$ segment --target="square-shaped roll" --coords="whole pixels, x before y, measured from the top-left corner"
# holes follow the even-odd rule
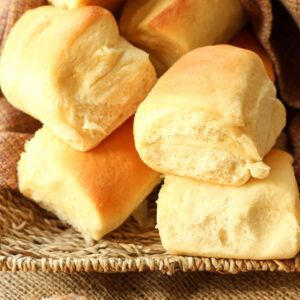
[[[284,106],[276,97],[276,90],[274,85],[267,75],[264,65],[258,55],[251,51],[228,45],[219,45],[199,48],[190,52],[177,61],[160,79],[139,107],[136,114],[134,125],[134,131],[136,147],[143,161],[158,172],[221,184],[230,185],[241,185],[247,182],[251,177],[258,178],[263,178],[269,175],[269,167],[262,162],[265,155],[270,151],[286,122],[286,114]]]
[[[134,147],[133,132],[133,122],[132,117],[102,142],[94,149],[86,152],[82,152],[74,149],[53,134],[46,126],[36,132],[35,136],[25,145],[25,151],[21,156],[18,166],[19,189],[21,193],[35,201],[43,207],[54,213],[61,219],[70,224],[84,235],[86,239],[98,240],[106,234],[121,225],[126,219],[139,205],[160,181],[160,175],[145,165],[140,159]]]
[[[299,193],[292,165],[292,156],[284,151],[273,149],[264,160],[271,168],[270,175],[263,180],[252,179],[244,185],[239,187],[217,185],[174,176],[166,176],[164,184],[159,194],[157,222],[162,243],[167,252],[174,254],[224,258],[249,259],[285,259],[294,257],[300,249],[300,235],[299,226],[300,216]]]
[[[240,30],[247,20],[242,4],[240,0],[150,0],[128,0],[125,5],[120,18],[120,32],[130,41],[150,53],[150,58],[154,65],[159,75],[163,74],[173,63],[186,53],[196,48],[204,46],[230,42],[228,41]]]
[[[107,136],[127,119],[134,114],[139,104],[149,92],[156,81],[156,76],[154,68],[145,52],[134,47],[119,35],[118,26],[112,14],[102,7],[92,6],[77,8],[70,10],[61,9],[50,6],[43,6],[28,11],[21,17],[10,32],[2,54],[0,71],[2,92],[12,105],[39,120],[49,128],[58,136],[74,148],[83,151],[89,150],[96,146]]]

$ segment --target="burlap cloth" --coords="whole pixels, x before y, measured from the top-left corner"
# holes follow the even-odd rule
[[[82,273],[65,274],[63,273],[46,275],[42,273],[26,273],[20,272],[16,274],[6,273],[0,273],[0,299],[3,300],[35,300],[53,295],[66,295],[72,293],[79,295],[89,296],[93,300],[103,299],[108,300],[124,299],[129,300],[143,299],[162,300],[166,299],[175,300],[185,299],[194,300],[208,299],[223,300],[243,299],[248,300],[256,300],[264,299],[268,300],[293,299],[295,300],[300,298],[300,274],[296,273],[290,274],[265,272],[261,273],[257,272],[244,273],[236,275],[223,275],[212,273],[203,272],[191,273],[177,273],[170,277],[157,272],[117,274]]]

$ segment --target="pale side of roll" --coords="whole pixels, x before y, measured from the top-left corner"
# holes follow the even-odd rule
[[[25,146],[25,151],[21,156],[18,166],[19,189],[22,194],[35,201],[40,205],[50,211],[82,233],[87,240],[98,240],[122,224],[130,214],[134,211],[161,180],[160,175],[145,165],[140,159],[134,147],[133,132],[133,121],[131,117],[130,119],[92,150],[86,152],[82,152],[74,149],[57,137],[46,126],[37,131],[35,135]],[[137,216],[142,215],[138,212]]]
[[[156,68],[158,74],[160,75],[165,71],[177,60],[184,54],[198,47],[229,42],[232,37],[240,30],[245,23],[247,19],[240,0],[218,0],[214,1],[200,0],[130,0],[126,2],[120,20],[120,32],[130,41],[137,45],[149,53],[152,61]]]
[[[246,27],[233,38],[230,43],[231,44],[235,46],[250,50],[254,52],[259,55],[263,62],[267,73],[270,79],[274,82],[275,82],[275,76],[273,64],[271,60],[266,52],[260,44],[258,40],[256,38],[252,31],[249,27]]]
[[[142,159],[145,163],[158,172],[221,184],[230,185],[241,185],[247,182],[251,177],[258,178],[268,177],[269,167],[261,161],[274,145],[276,140],[286,123],[286,114],[284,106],[276,97],[276,90],[274,85],[267,75],[263,63],[257,55],[250,51],[228,45],[205,46],[194,50],[183,57],[170,68],[159,80],[145,100],[139,107],[136,114],[134,125],[135,145]]]
[[[60,9],[49,6],[43,6],[26,12],[16,24],[10,33],[2,54],[0,71],[2,92],[13,106],[38,119],[54,132],[58,136],[76,149],[83,151],[93,148],[134,113],[140,103],[150,90],[156,81],[155,71],[146,53],[134,47],[119,35],[117,24],[111,13],[103,8],[94,6],[85,7],[68,10]]]
[[[244,185],[239,187],[217,185],[174,176],[166,176],[165,181],[159,195],[157,213],[157,222],[163,247],[171,254],[200,256],[220,258],[249,259],[286,259],[294,257],[300,251],[300,232],[299,228],[300,216],[299,194],[292,165],[292,156],[284,151],[273,149],[264,160],[271,168],[270,176],[262,180],[252,179]]]
[[[84,6],[91,6],[98,5],[105,8],[111,10],[109,11],[115,12],[119,10],[124,1],[125,0],[48,0],[49,3],[54,5],[55,7],[67,9],[71,9]]]

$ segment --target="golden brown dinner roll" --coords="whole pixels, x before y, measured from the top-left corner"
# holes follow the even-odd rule
[[[171,254],[203,256],[221,258],[252,259],[284,259],[294,257],[300,249],[299,213],[300,211],[298,190],[292,165],[292,156],[283,151],[274,149],[266,156],[265,161],[271,168],[270,175],[262,180],[252,179],[244,185],[239,187],[216,185],[175,176],[166,176],[164,184],[159,194],[157,222],[163,247]]]
[[[132,117],[103,141],[94,149],[86,152],[82,152],[74,149],[53,134],[46,126],[36,132],[35,136],[27,143],[18,165],[18,176],[20,193],[34,200],[43,207],[53,212],[60,218],[70,224],[84,235],[88,239],[97,240],[123,223],[160,181],[160,175],[146,166],[140,159],[135,149],[133,137]]]
[[[273,82],[275,81],[275,77],[274,70],[272,62],[269,57],[265,51],[259,43],[249,27],[246,27],[239,33],[235,36],[231,42],[232,45],[243,48],[253,51],[257,54],[259,55],[263,62],[269,77]]]
[[[110,10],[110,11],[115,12],[120,8],[124,1],[125,0],[48,0],[49,3],[59,8],[66,8],[70,9],[85,6],[98,5]]]
[[[274,85],[267,75],[263,64],[259,57],[253,52],[229,45],[205,46],[194,50],[183,57],[170,68],[159,80],[145,100],[139,107],[136,114],[134,125],[135,144],[142,160],[152,168],[162,173],[181,176],[216,183],[230,185],[240,185],[245,183],[250,177],[263,178],[269,175],[269,167],[262,162],[263,157],[270,151],[285,124],[286,116],[284,105],[276,98],[276,90]]]
[[[78,8],[70,10],[59,9],[49,6],[44,6],[26,12],[16,24],[9,35],[2,55],[0,73],[2,91],[12,105],[40,120],[57,135],[73,147],[79,150],[88,150],[94,147],[135,112],[139,104],[150,90],[156,81],[155,71],[146,53],[130,45],[126,40],[119,36],[118,28],[114,18],[111,13],[103,8],[94,6]]]
[[[128,0],[122,12],[120,20],[120,32],[130,41],[150,53],[150,57],[159,75],[165,71],[180,57],[191,50],[202,46],[229,42],[234,35],[242,28],[246,21],[246,17],[240,0],[224,0],[220,1],[194,0]]]

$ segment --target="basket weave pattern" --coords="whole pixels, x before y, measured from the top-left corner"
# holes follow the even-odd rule
[[[39,126],[37,122],[15,110],[6,103],[5,99],[1,97],[0,102],[0,271],[42,271],[48,273],[61,271],[66,272],[94,271],[101,272],[154,271],[158,270],[170,275],[179,270],[188,271],[207,271],[223,273],[234,273],[250,271],[282,271],[289,272],[300,271],[300,254],[295,259],[260,261],[174,256],[166,253],[161,245],[158,232],[155,228],[157,189],[149,197],[150,226],[140,227],[131,217],[117,230],[109,234],[97,243],[87,244],[79,233],[69,226],[61,222],[53,215],[40,208],[36,204],[16,193],[11,191],[16,189],[16,164],[23,147],[24,143]],[[300,27],[299,17],[298,0],[284,0],[272,2],[273,13],[270,0],[242,0],[245,7],[251,19],[258,38],[273,60],[276,67],[281,96],[290,106],[299,107],[299,86],[293,78],[290,67],[296,65],[299,60],[291,55],[288,46],[293,47],[292,43],[277,41],[275,37],[285,37],[286,41],[294,41],[296,46],[298,35],[294,35],[295,29]],[[0,53],[11,28],[15,22],[27,9],[45,4],[45,0],[0,0]],[[300,116],[298,112],[294,117],[289,130],[294,148],[295,166],[296,173],[300,183],[300,146],[299,142]],[[296,24],[292,23],[287,20],[287,11],[291,14]],[[289,77],[283,76],[281,70],[289,69]],[[284,30],[284,34],[275,34],[276,30]],[[283,14],[283,6],[288,10]],[[285,48],[280,52],[280,46]],[[282,64],[278,64],[280,57]],[[281,53],[277,58],[276,53]],[[281,25],[276,27],[277,23]]]
[[[162,247],[158,233],[155,227],[157,189],[149,197],[149,221],[151,225],[144,227],[139,226],[131,217],[117,230],[111,233],[97,243],[87,244],[79,233],[69,226],[63,223],[53,215],[40,208],[34,203],[17,194],[4,190],[0,191],[0,271],[42,271],[48,273],[61,271],[66,272],[86,272],[95,271],[100,272],[157,271],[157,270],[170,275],[179,270],[188,271],[209,271],[223,273],[235,273],[249,271],[282,271],[289,272],[300,271],[300,256],[290,260],[275,260],[263,261],[203,258],[168,255]]]

